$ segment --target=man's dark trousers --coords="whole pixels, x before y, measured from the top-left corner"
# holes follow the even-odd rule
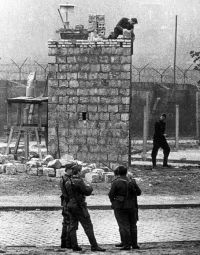
[[[136,209],[114,209],[114,213],[117,221],[118,223],[120,235],[122,240],[121,240],[124,246],[129,246],[127,247],[133,246],[133,247],[137,246],[137,224],[136,226],[137,220],[137,214]]]
[[[162,148],[163,150],[164,157],[163,162],[163,166],[166,166],[167,165],[168,157],[170,152],[170,148],[166,140],[167,139],[162,139],[160,140],[154,139],[153,143],[153,147],[151,157],[152,155],[152,163],[154,168],[156,165],[156,159],[159,148]]]
[[[62,227],[61,242],[61,246],[68,248],[72,247],[71,246],[71,242],[69,230],[70,224],[70,216],[68,211],[66,207],[67,206],[63,207],[62,213],[63,217]]]
[[[95,236],[94,237],[93,225],[91,221],[90,216],[86,207],[84,208],[77,208],[71,209],[71,207],[69,211],[70,217],[70,235],[72,248],[76,248],[78,245],[77,239],[77,235],[76,231],[78,230],[78,222],[80,222],[88,238],[91,245],[91,248],[96,248],[98,245]]]

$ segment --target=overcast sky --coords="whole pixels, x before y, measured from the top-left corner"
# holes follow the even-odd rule
[[[70,18],[72,26],[79,24],[84,24],[86,28],[88,25],[88,16],[90,13],[97,14],[105,14],[106,20],[106,34],[110,32],[121,17],[134,17],[138,18],[138,24],[135,28],[136,39],[134,45],[134,59],[135,65],[140,66],[146,63],[150,63],[156,66],[165,66],[173,63],[174,35],[175,15],[178,14],[178,42],[177,63],[182,66],[190,64],[189,50],[194,49],[200,49],[200,17],[199,13],[200,7],[200,0],[74,0],[69,2],[76,5],[75,13]],[[62,26],[57,10],[59,4],[66,2],[59,0],[0,0],[0,30],[1,34],[0,41],[0,52],[1,62],[9,62],[11,58],[22,63],[24,58],[29,57],[29,61],[34,60],[42,62],[48,62],[47,49],[47,43],[48,39],[57,38],[56,30]]]

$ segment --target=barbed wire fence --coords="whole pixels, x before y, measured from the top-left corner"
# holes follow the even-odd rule
[[[27,57],[20,63],[13,59],[10,59],[10,63],[5,64],[0,62],[0,80],[8,80],[13,81],[11,80],[20,81],[26,80],[30,72],[36,72],[36,80],[45,80],[47,76],[48,72],[48,64],[40,62],[35,60],[31,62]],[[174,70],[172,66],[160,67],[154,67],[152,64],[148,63],[142,66],[132,65],[132,82],[145,82],[166,83],[174,83]],[[189,84],[198,85],[198,81],[200,80],[200,70],[194,70],[194,66],[195,65],[191,64],[185,67],[176,66],[176,84]]]
[[[150,64],[148,64],[138,67],[137,68],[134,64],[132,67],[132,81],[137,82],[146,82],[165,83],[173,83],[174,81],[174,70],[175,69],[170,66],[169,66],[162,68],[156,68],[152,66],[151,67]],[[177,66],[176,67],[176,83],[179,84],[189,84],[198,85],[198,81],[200,80],[200,71],[198,70],[194,70],[194,68],[193,64],[188,65],[190,66],[184,68]]]
[[[18,81],[20,82],[21,81],[27,80],[28,75],[32,72],[36,72],[36,79],[39,80],[45,80],[48,72],[48,64],[46,63],[42,63],[36,60],[33,62],[28,61],[28,58],[26,58],[20,63],[18,62],[13,59],[10,59],[10,63],[0,63],[0,78],[1,80]]]

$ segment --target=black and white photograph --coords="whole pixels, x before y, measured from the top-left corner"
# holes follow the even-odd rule
[[[11,255],[115,254],[162,255],[200,255],[200,14],[200,0],[0,0],[0,254]]]

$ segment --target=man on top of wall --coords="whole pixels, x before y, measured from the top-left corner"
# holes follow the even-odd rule
[[[123,31],[124,29],[128,30],[132,30],[134,29],[134,25],[137,24],[138,24],[138,22],[136,18],[132,18],[130,19],[126,18],[122,18],[117,24],[115,28],[114,27],[114,32],[113,32],[109,35],[108,39],[117,39],[119,35],[123,35]],[[133,40],[134,38],[134,32],[133,34]]]

